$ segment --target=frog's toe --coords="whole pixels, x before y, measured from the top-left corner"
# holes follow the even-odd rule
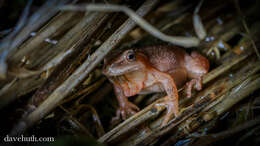
[[[172,99],[166,98],[163,100],[165,101],[155,104],[155,106],[165,106],[167,110],[167,112],[163,121],[161,125],[161,127],[165,126],[169,122],[173,115],[176,117],[179,115],[178,102],[178,101]]]
[[[120,113],[123,120],[125,120],[130,116],[134,115],[136,113],[140,110],[136,105],[130,102],[126,102],[128,103],[124,105],[126,106],[120,108]]]
[[[130,102],[128,104],[129,108],[135,111],[140,111],[139,107],[134,104]]]
[[[200,91],[202,88],[202,81],[201,77],[197,79],[196,82],[195,87],[197,91]]]
[[[186,91],[187,97],[190,98],[191,96],[191,91],[192,89],[191,88],[187,88]]]
[[[128,115],[132,116],[133,115],[137,113],[138,112],[132,109],[128,109]]]
[[[179,114],[179,111],[177,110],[173,107],[169,106],[167,109],[167,114],[166,114],[164,119],[161,125],[162,127],[166,125],[167,125],[167,123],[172,119],[170,118],[174,115],[176,118]]]
[[[126,120],[127,118],[127,111],[124,109],[120,109],[120,113],[123,120]]]
[[[195,82],[194,81],[194,80],[189,81],[191,82],[187,82],[185,86],[186,92],[187,97],[190,98],[192,94],[192,88]]]
[[[202,87],[201,83],[197,83],[195,86],[196,90],[199,91],[203,88]]]
[[[129,101],[126,111],[127,109],[127,111],[130,116],[135,114],[139,111],[140,111],[139,107],[134,104],[130,102]]]

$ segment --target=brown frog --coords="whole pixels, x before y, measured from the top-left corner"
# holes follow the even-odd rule
[[[147,94],[157,92],[164,92],[168,93],[163,102],[159,103],[160,106],[164,105],[167,109],[167,113],[162,124],[163,125],[167,124],[173,114],[176,116],[179,114],[178,99],[178,93],[177,88],[181,87],[189,78],[191,80],[186,83],[186,89],[187,97],[191,97],[191,90],[195,84],[195,89],[200,90],[202,89],[202,76],[208,72],[209,68],[209,63],[207,59],[197,52],[193,51],[190,55],[180,48],[173,46],[151,46],[149,47],[130,49],[126,50],[115,57],[109,57],[105,58],[103,72],[114,85],[114,91],[119,103],[120,107],[117,111],[117,116],[121,117],[125,120],[127,116],[135,114],[140,109],[135,105],[128,101],[128,97],[138,94]]]

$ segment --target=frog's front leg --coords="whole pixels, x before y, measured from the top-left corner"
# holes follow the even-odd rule
[[[114,85],[114,91],[118,101],[120,107],[117,110],[117,114],[115,118],[113,119],[120,119],[121,116],[123,120],[124,120],[128,119],[126,118],[134,114],[138,111],[139,111],[139,108],[134,104],[127,100],[129,99],[125,96],[123,91],[120,86],[119,86],[115,84]]]
[[[159,71],[155,71],[155,75],[158,80],[163,86],[165,91],[166,91],[167,95],[163,100],[162,102],[156,104],[156,106],[164,106],[167,108],[167,112],[165,116],[163,123],[162,121],[162,126],[166,125],[171,118],[171,117],[174,113],[175,117],[179,115],[178,95],[178,91],[175,83],[173,77],[168,74]]]

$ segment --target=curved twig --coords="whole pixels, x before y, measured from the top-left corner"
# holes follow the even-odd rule
[[[141,27],[149,33],[157,38],[167,42],[169,42],[173,44],[185,47],[194,47],[199,45],[200,41],[198,38],[194,37],[190,37],[170,36],[163,33],[149,23],[141,17],[134,12],[134,11],[129,8],[125,6],[116,5],[110,4],[89,4],[85,5],[67,5],[60,7],[61,10],[65,10],[82,11],[88,11],[115,12],[123,12],[127,15],[133,20]]]

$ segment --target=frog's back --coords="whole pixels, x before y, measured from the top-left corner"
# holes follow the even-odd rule
[[[171,70],[177,69],[183,66],[185,54],[186,55],[188,54],[183,50],[180,48],[173,46],[152,46],[150,47],[138,48],[137,51],[139,51],[146,55],[148,58],[152,66],[161,71],[164,72],[173,71]]]

